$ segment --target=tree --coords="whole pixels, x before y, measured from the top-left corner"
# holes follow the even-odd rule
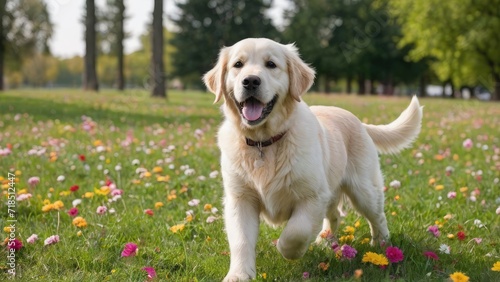
[[[50,83],[54,82],[59,73],[59,69],[58,60],[54,57],[38,53],[34,55],[30,59],[25,61],[22,68],[22,74],[24,79],[31,85],[37,87],[41,87],[45,86]]]
[[[53,28],[46,5],[42,0],[11,0],[13,1],[0,0],[0,16],[1,20],[0,25],[0,90],[4,90],[4,70],[7,66],[10,72],[16,73],[17,78],[24,59],[36,53],[49,54],[50,52],[47,43],[52,34]]]
[[[172,43],[179,51],[173,59],[173,63],[176,75],[198,87],[202,87],[200,76],[211,68],[221,47],[232,45],[238,41],[247,37],[265,37],[276,39],[278,34],[270,19],[265,15],[265,11],[270,8],[271,1],[261,0],[248,1],[240,0],[189,0],[176,2],[180,12],[173,20],[177,27],[178,31]]]
[[[124,51],[123,42],[128,35],[124,32],[125,10],[124,0],[107,0],[107,5],[105,10],[99,14],[99,19],[102,21],[101,26],[101,31],[102,35],[100,39],[102,47],[106,52],[102,52],[104,53],[116,56],[117,61],[116,64],[116,69],[115,82],[116,86],[119,90],[123,90],[125,87],[124,62]]]
[[[165,75],[164,71],[163,52],[163,0],[155,0],[154,5],[153,15],[152,32],[152,54],[151,58],[152,86],[152,91],[151,95],[154,97],[162,97],[166,98]]]
[[[500,47],[500,32],[500,0],[455,0],[445,1],[433,0],[411,1],[387,0],[389,4],[391,15],[395,17],[402,26],[403,35],[401,46],[412,44],[414,48],[409,52],[410,59],[417,60],[427,56],[432,58],[431,67],[441,81],[450,81],[456,86],[483,84],[493,90],[492,100],[500,100]]]
[[[86,29],[85,34],[85,56],[84,60],[85,62],[84,66],[85,66],[83,82],[83,89],[88,90],[98,91],[98,87],[99,88],[96,70],[96,59],[97,55],[96,38],[96,18],[95,5],[94,0],[86,0],[86,6],[85,25]]]

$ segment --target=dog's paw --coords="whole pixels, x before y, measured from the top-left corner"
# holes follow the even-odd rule
[[[249,281],[254,277],[251,277],[251,275],[244,273],[228,273],[224,279],[223,278],[223,282],[236,282],[245,281]]]

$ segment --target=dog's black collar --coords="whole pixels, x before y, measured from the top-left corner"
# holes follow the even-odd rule
[[[249,147],[250,146],[261,148],[269,146],[278,141],[287,133],[285,132],[284,132],[274,136],[267,140],[263,141],[255,141],[248,138],[244,138],[246,139],[246,143]]]

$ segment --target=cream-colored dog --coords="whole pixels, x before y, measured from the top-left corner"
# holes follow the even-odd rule
[[[203,77],[207,88],[216,95],[215,102],[224,99],[223,110],[225,119],[218,133],[218,142],[221,152],[221,167],[225,194],[224,205],[225,224],[231,252],[230,269],[224,281],[248,280],[256,276],[256,247],[260,218],[273,225],[286,224],[277,243],[278,251],[287,259],[301,258],[321,230],[336,230],[340,215],[338,207],[343,195],[347,195],[353,205],[369,222],[373,242],[387,240],[389,236],[384,209],[383,179],[377,153],[395,153],[410,145],[420,131],[422,115],[422,110],[416,97],[412,99],[411,104],[396,120],[387,125],[370,125],[361,123],[353,114],[340,108],[321,106],[308,107],[300,98],[312,85],[316,73],[300,59],[296,48],[292,45],[283,45],[268,39],[255,39],[251,38],[222,49],[216,66]]]

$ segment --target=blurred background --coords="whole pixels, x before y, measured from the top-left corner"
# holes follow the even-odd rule
[[[0,0],[1,27],[0,34],[0,90],[32,87],[55,88],[81,88],[91,91],[107,88],[125,89],[130,88],[148,89],[152,96],[166,97],[169,89],[204,89],[200,77],[212,67],[222,46],[229,46],[246,37],[267,37],[283,43],[295,43],[299,48],[302,58],[316,69],[318,75],[312,90],[324,93],[356,93],[360,95],[411,95],[490,100],[500,100],[500,0],[273,0],[146,0]]]

